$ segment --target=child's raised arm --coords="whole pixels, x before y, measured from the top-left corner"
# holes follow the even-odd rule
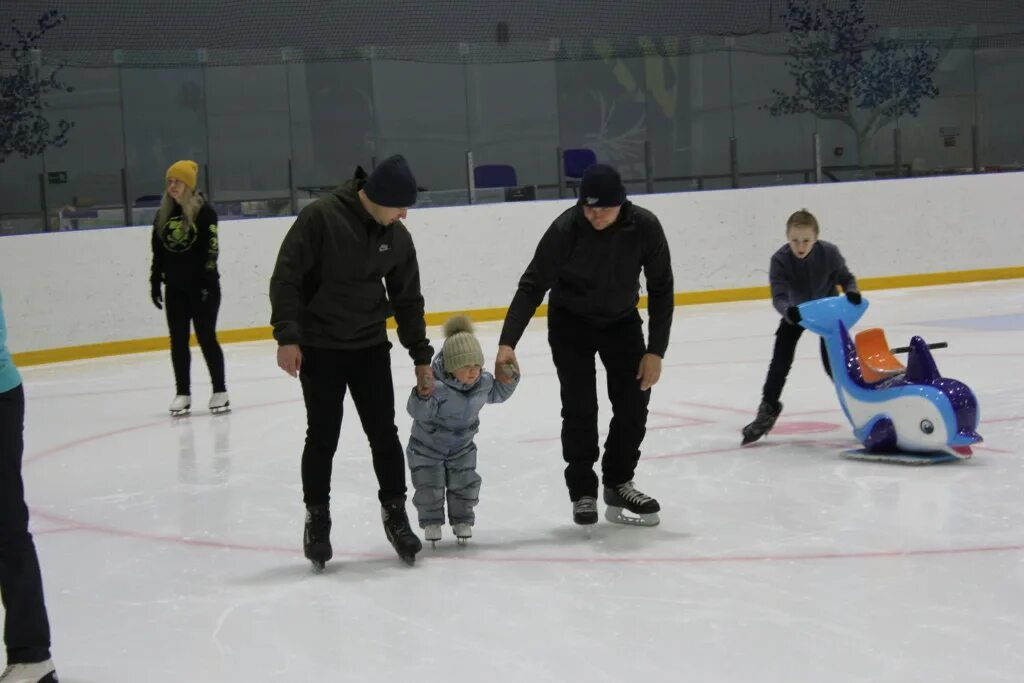
[[[518,372],[511,372],[511,382],[508,384],[494,380],[491,388],[488,394],[487,403],[499,403],[503,402],[512,395],[520,380],[520,376]]]

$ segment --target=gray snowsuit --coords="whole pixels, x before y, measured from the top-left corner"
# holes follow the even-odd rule
[[[442,355],[438,352],[432,363],[435,380],[433,395],[422,399],[413,388],[406,407],[413,420],[410,440],[406,451],[415,493],[413,498],[418,514],[420,527],[444,523],[444,504],[447,493],[449,523],[475,523],[473,508],[478,502],[481,478],[476,471],[477,450],[473,440],[479,429],[479,412],[486,403],[502,403],[512,394],[519,381],[518,375],[511,385],[497,382],[492,374],[483,369],[475,384],[466,385],[445,372]]]

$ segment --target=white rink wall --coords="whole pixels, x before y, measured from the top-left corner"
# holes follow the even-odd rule
[[[805,207],[817,215],[822,226],[822,238],[839,244],[854,274],[861,278],[1024,266],[1024,172],[993,175],[896,180],[637,196],[633,200],[660,216],[671,246],[677,293],[766,286],[769,257],[784,241],[784,221],[791,212]],[[3,292],[12,353],[167,335],[165,319],[149,301],[150,228],[121,228],[0,238],[0,288]],[[506,307],[544,229],[572,200],[415,209],[406,221],[418,249],[427,312]],[[292,218],[226,221],[220,225],[220,266],[224,296],[218,326],[222,330],[269,326],[268,283],[278,248]]]

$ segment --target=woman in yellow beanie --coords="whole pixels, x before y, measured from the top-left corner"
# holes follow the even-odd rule
[[[226,385],[223,353],[216,337],[216,321],[221,299],[217,261],[219,251],[217,225],[218,218],[214,209],[197,190],[198,164],[190,160],[181,160],[171,165],[166,172],[166,190],[152,230],[151,298],[158,310],[165,305],[177,393],[168,409],[172,416],[187,415],[191,410],[190,371],[191,355],[189,347],[190,329],[192,324],[210,374],[213,391],[209,406],[212,413],[228,412],[230,407]]]

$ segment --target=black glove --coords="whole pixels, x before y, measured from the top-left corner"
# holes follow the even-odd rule
[[[212,293],[219,290],[219,279],[216,273],[211,273],[207,272],[202,278],[200,284],[201,300],[205,303],[209,298]]]
[[[852,304],[857,305],[861,303],[862,298],[860,292],[853,290],[845,292],[846,299]]]
[[[794,306],[790,306],[786,311],[785,316],[785,321],[793,325],[797,325],[801,321],[802,317],[798,307]]]
[[[163,300],[160,281],[151,281],[151,298],[155,307],[162,310],[163,306]]]

